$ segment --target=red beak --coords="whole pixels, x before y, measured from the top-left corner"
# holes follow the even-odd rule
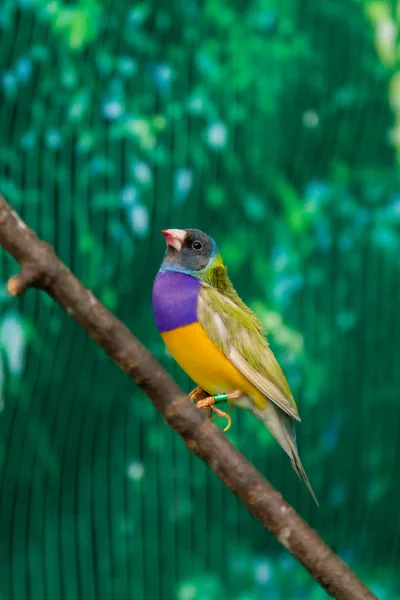
[[[182,245],[184,241],[187,236],[186,230],[174,229],[168,229],[166,230],[161,230],[164,236],[167,244],[168,245],[174,248],[179,252],[181,251]]]

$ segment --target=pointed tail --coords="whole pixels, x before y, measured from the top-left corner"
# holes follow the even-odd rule
[[[269,401],[264,409],[259,409],[252,405],[252,411],[256,417],[264,423],[275,438],[288,455],[292,465],[299,478],[303,480],[309,491],[317,506],[320,505],[310,483],[299,456],[297,448],[296,439],[295,427],[291,418],[278,408],[272,405]]]
[[[292,444],[293,448],[292,451],[292,455],[290,457],[292,465],[299,478],[303,480],[316,504],[319,508],[319,503],[311,485],[307,475],[302,464],[296,447]]]

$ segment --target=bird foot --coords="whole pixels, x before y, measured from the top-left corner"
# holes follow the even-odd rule
[[[218,416],[227,420],[228,422],[226,426],[223,431],[225,432],[229,430],[232,424],[232,420],[230,416],[230,412],[232,411],[233,405],[231,405],[228,412],[222,411],[214,405],[225,402],[229,400],[238,398],[242,396],[242,392],[238,391],[235,391],[227,394],[218,394],[214,396],[210,396],[198,401],[196,405],[198,408],[210,410]]]
[[[189,396],[190,400],[195,401],[199,400],[202,395],[204,394],[204,390],[199,386],[198,386],[192,390],[189,394]]]

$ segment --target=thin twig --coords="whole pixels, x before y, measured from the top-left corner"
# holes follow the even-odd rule
[[[349,568],[325,543],[316,532],[312,529],[229,441],[227,437],[199,410],[193,404],[143,345],[97,299],[92,292],[85,288],[56,256],[53,249],[33,233],[0,194],[0,244],[21,264],[21,272],[10,279],[8,289],[11,295],[20,295],[30,286],[43,289],[81,325],[104,351],[143,389],[171,427],[183,438],[188,448],[211,467],[217,475],[240,499],[248,511],[262,523],[294,557],[298,559],[316,580],[330,595],[339,600],[377,600],[376,596],[366,588]]]

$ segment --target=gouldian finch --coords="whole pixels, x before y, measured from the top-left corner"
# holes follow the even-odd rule
[[[267,341],[260,321],[238,296],[229,278],[223,260],[215,242],[211,237],[197,229],[170,229],[162,231],[167,244],[166,252],[153,286],[152,301],[156,325],[168,349],[175,360],[198,386],[192,393],[191,398],[196,400],[203,391],[208,394],[208,398],[198,401],[197,406],[203,408],[208,407],[219,414],[227,415],[214,406],[222,400],[249,411],[266,426],[290,458],[294,470],[303,479],[316,503],[318,503],[300,459],[297,448],[294,421],[300,421],[297,407],[286,379]]]

